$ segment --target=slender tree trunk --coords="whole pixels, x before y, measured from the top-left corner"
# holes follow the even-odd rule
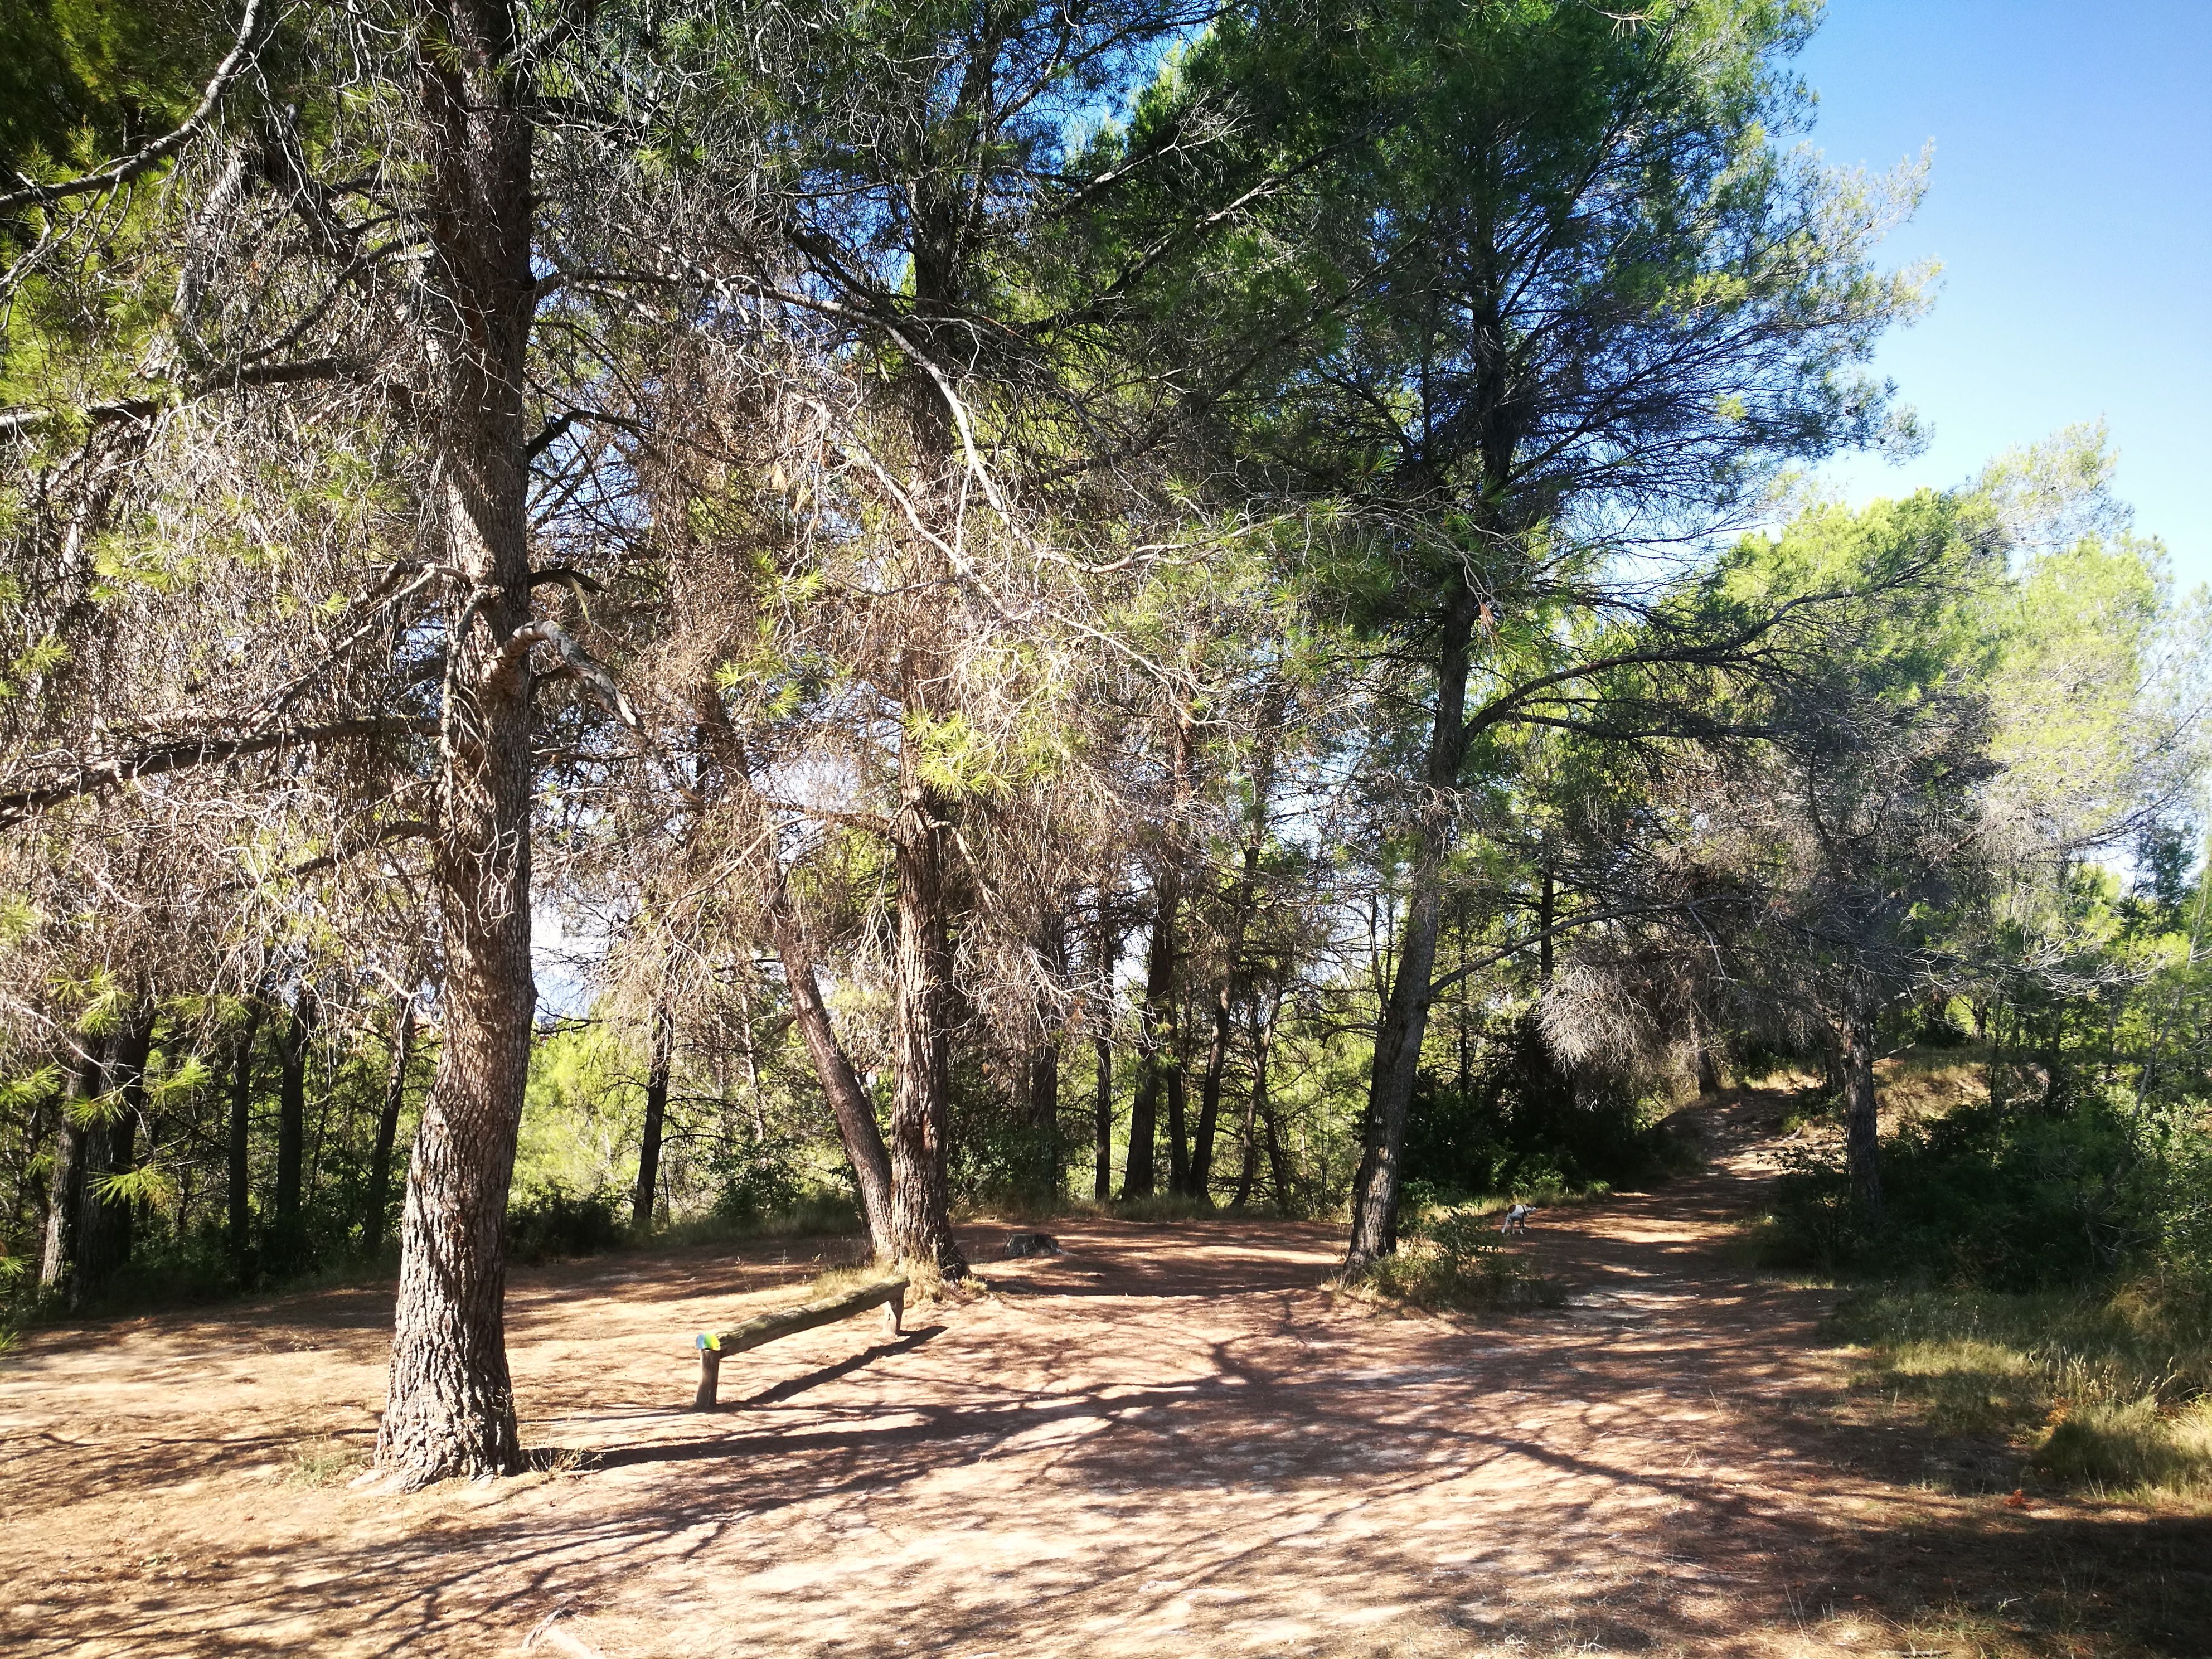
[[[57,1130],[40,1281],[42,1290],[73,1295],[81,1257],[82,1210],[90,1129],[78,1121],[89,1103],[104,1092],[107,1038],[83,1037],[64,1102]]]
[[[1152,1195],[1156,1188],[1156,1141],[1160,1105],[1176,1064],[1174,981],[1177,959],[1176,914],[1180,902],[1179,870],[1164,860],[1155,883],[1156,913],[1146,956],[1146,980],[1139,1018],[1138,1078],[1133,1094],[1121,1196],[1129,1199]],[[1181,1123],[1170,1125],[1173,1148],[1181,1151]],[[1176,1157],[1170,1176],[1182,1176],[1181,1158]],[[1181,1191],[1181,1180],[1176,1179],[1170,1190]]]
[[[1537,920],[1539,933],[1539,984],[1547,989],[1553,980],[1554,969],[1554,939],[1551,931],[1554,924],[1556,904],[1556,890],[1554,875],[1547,866],[1542,873]]]
[[[280,1067],[272,1255],[278,1272],[291,1272],[301,1266],[304,1252],[303,1181],[306,1073],[315,1017],[308,991],[301,987],[277,1038]]]
[[[251,1233],[251,1108],[253,1077],[253,1048],[263,1012],[258,1000],[248,1000],[245,1008],[246,1021],[234,1052],[228,1130],[226,1196],[227,1206],[227,1249],[234,1271],[242,1281],[246,1277],[250,1262]]]
[[[1444,869],[1452,839],[1452,820],[1466,739],[1463,723],[1473,611],[1465,592],[1460,592],[1446,615],[1438,667],[1437,703],[1425,775],[1431,797],[1420,824],[1400,951],[1376,1042],[1367,1109],[1362,1128],[1363,1154],[1353,1184],[1347,1268],[1356,1269],[1395,1250],[1404,1132],[1425,1033],[1442,910]]]
[[[132,1014],[131,1024],[116,1037],[107,1080],[113,1108],[87,1138],[80,1223],[79,1265],[71,1299],[98,1294],[128,1263],[134,1231],[134,1206],[130,1199],[105,1197],[98,1188],[108,1178],[129,1174],[135,1168],[136,1135],[147,1094],[147,1072],[153,1042],[155,1015],[150,1000]]]
[[[653,1220],[665,1110],[671,1073],[672,1038],[672,1022],[665,1009],[659,1009],[653,1018],[648,1073],[645,1091],[645,1110],[639,1159],[633,1198],[632,1229],[640,1239],[648,1235]]]
[[[362,1226],[363,1244],[371,1255],[382,1250],[388,1219],[390,1176],[398,1123],[404,1106],[407,1070],[410,1059],[416,1012],[413,995],[401,997],[394,1021],[392,1066],[377,1122]]]
[[[893,1262],[899,1254],[892,1221],[892,1180],[890,1161],[871,1099],[838,1039],[821,993],[815,963],[793,909],[779,865],[763,884],[766,915],[774,943],[782,963],[797,1025],[833,1115],[846,1157],[852,1170],[873,1257],[883,1263]]]
[[[1877,1103],[1873,1067],[1876,1035],[1872,1018],[1855,1009],[1838,1022],[1836,1064],[1842,1080],[1848,1162],[1854,1197],[1871,1227],[1880,1229],[1883,1218],[1883,1194],[1881,1176]]]
[[[1284,988],[1279,982],[1272,992],[1264,1023],[1255,997],[1249,1012],[1253,1051],[1252,1101],[1254,1111],[1264,1126],[1270,1173],[1279,1212],[1286,1217],[1293,1213],[1297,1206],[1279,1119],[1271,1097],[1269,1076],[1273,1042],[1279,1027]]]
[[[1114,980],[1121,942],[1114,923],[1111,873],[1103,867],[1097,884],[1097,930],[1094,944],[1099,1003],[1097,1031],[1093,1039],[1095,1062],[1095,1142],[1094,1201],[1107,1203],[1111,1194],[1113,1108],[1113,1031],[1115,997]]]
[[[902,799],[893,833],[896,892],[896,992],[893,1009],[895,1079],[890,1152],[892,1172],[891,1228],[898,1260],[933,1262],[946,1278],[965,1277],[969,1269],[951,1229],[948,1168],[950,1042],[948,1012],[951,961],[945,870],[949,803],[919,777],[917,757],[902,750]]]
[[[525,367],[537,295],[532,262],[532,188],[529,76],[513,61],[516,12],[503,0],[418,0],[418,82],[427,130],[423,172],[430,205],[428,326],[442,332],[428,365],[439,378],[430,430],[441,557],[461,574],[466,597],[453,621],[440,736],[443,796],[434,866],[447,968],[440,994],[441,1042],[408,1173],[388,1399],[376,1459],[406,1484],[519,1470],[522,1464],[503,1338],[504,1222],[528,1066],[536,997],[530,946],[530,811],[533,775],[528,628],[531,619]]]
[[[1248,1206],[1256,1177],[1259,1150],[1256,1137],[1256,1091],[1248,1091],[1241,1126],[1241,1158],[1237,1181],[1231,1206],[1240,1211]]]
[[[1234,992],[1241,965],[1244,939],[1256,890],[1262,842],[1256,835],[1246,845],[1240,878],[1231,897],[1229,923],[1225,931],[1222,973],[1215,989],[1211,1037],[1203,1078],[1192,1161],[1191,1188],[1194,1195],[1204,1197],[1210,1188],[1224,1071],[1229,1056],[1234,1012]],[[1261,835],[1264,835],[1267,781],[1272,769],[1255,768],[1255,792],[1261,817]]]
[[[1188,1190],[1188,1151],[1179,1088],[1170,1084],[1170,1074],[1181,1079],[1177,990],[1183,862],[1178,839],[1191,795],[1194,740],[1190,695],[1180,695],[1174,707],[1170,819],[1163,830],[1154,873],[1154,921],[1147,951],[1146,985],[1139,1031],[1139,1077],[1133,1096],[1123,1189],[1124,1198],[1147,1196],[1155,1191],[1155,1141],[1163,1094],[1170,1109],[1170,1191]]]
[[[1717,1063],[1715,1047],[1709,1029],[1693,1010],[1692,1015],[1692,1035],[1695,1050],[1697,1084],[1701,1096],[1709,1097],[1718,1094],[1723,1086]]]
[[[1111,1141],[1113,1125],[1113,1046],[1110,1036],[1102,1035],[1093,1037],[1095,1074],[1095,1133],[1094,1201],[1107,1203],[1111,1194]]]
[[[1055,1200],[1060,1196],[1064,1173],[1059,1117],[1060,1048],[1053,999],[1041,991],[1035,1003],[1041,1034],[1029,1054],[1024,1068],[1024,1090],[1036,1162],[1036,1182],[1040,1199]],[[1065,984],[1068,971],[1068,938],[1065,915],[1054,915],[1042,929],[1038,940],[1038,957],[1056,984]]]

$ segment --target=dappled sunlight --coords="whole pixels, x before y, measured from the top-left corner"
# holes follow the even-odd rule
[[[2089,1631],[2124,1614],[2133,1648],[1984,1644],[1982,1652],[2205,1652],[2206,1522],[2075,1504],[2004,1508],[2002,1461],[1896,1424],[1840,1424],[1830,1410],[1847,1368],[1814,1334],[1830,1297],[1739,1271],[1719,1248],[1751,1179],[1723,1138],[1713,1172],[1639,1197],[1540,1214],[1525,1250],[1571,1291],[1565,1309],[1498,1321],[1390,1315],[1330,1290],[1336,1235],[1315,1224],[1063,1222],[1064,1255],[996,1264],[988,1231],[966,1239],[999,1295],[915,1309],[896,1340],[866,1320],[813,1330],[725,1359],[721,1410],[692,1413],[690,1335],[789,1297],[815,1273],[816,1243],[786,1261],[724,1262],[700,1252],[517,1274],[508,1322],[513,1367],[537,1473],[398,1498],[316,1478],[308,1448],[367,1449],[381,1392],[381,1334],[358,1317],[366,1297],[312,1296],[246,1317],[162,1319],[35,1339],[0,1376],[11,1529],[0,1553],[16,1595],[0,1633],[45,1632],[52,1652],[474,1654],[507,1649],[550,1607],[573,1604],[574,1632],[608,1655],[1119,1654],[1841,1653],[1938,1643],[1939,1629],[2004,1633],[2030,1606]],[[2153,1587],[2131,1610],[2108,1601],[2123,1581]]]

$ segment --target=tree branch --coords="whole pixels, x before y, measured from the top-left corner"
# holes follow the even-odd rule
[[[106,190],[125,184],[176,153],[204,128],[230,86],[247,68],[253,55],[261,15],[261,0],[247,0],[235,42],[206,86],[198,105],[178,127],[126,157],[119,158],[76,179],[29,187],[0,197],[0,214],[9,214],[27,206],[42,206],[80,195]]]

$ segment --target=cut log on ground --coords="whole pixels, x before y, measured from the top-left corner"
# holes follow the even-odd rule
[[[886,1334],[898,1335],[909,1278],[900,1274],[855,1290],[756,1317],[723,1334],[701,1333],[696,1340],[701,1359],[701,1375],[693,1409],[702,1411],[715,1407],[720,1362],[725,1355],[756,1347],[783,1336],[835,1322],[879,1305],[884,1308]]]

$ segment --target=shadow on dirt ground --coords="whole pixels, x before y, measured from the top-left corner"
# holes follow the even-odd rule
[[[690,1252],[516,1275],[509,1346],[537,1473],[397,1498],[349,1490],[382,1397],[382,1330],[356,1293],[37,1338],[1,1370],[3,1641],[25,1654],[476,1654],[507,1650],[550,1608],[575,1609],[568,1628],[608,1655],[1450,1655],[1568,1653],[2204,1656],[2212,1651],[2212,1521],[2064,1500],[2008,1509],[2003,1451],[1838,1416],[1848,1358],[1820,1342],[1828,1296],[1760,1278],[1733,1264],[1729,1230],[1771,1172],[1750,1103],[1708,1110],[1709,1170],[1654,1193],[1541,1215],[1526,1250],[1574,1291],[1566,1309],[1498,1323],[1383,1315],[1326,1286],[1340,1243],[1327,1226],[1237,1221],[1058,1224],[1066,1255],[994,1264],[997,1231],[968,1239],[996,1294],[919,1310],[896,1341],[863,1323],[821,1329],[723,1361],[724,1410],[692,1414],[690,1334],[770,1305],[813,1265]]]

